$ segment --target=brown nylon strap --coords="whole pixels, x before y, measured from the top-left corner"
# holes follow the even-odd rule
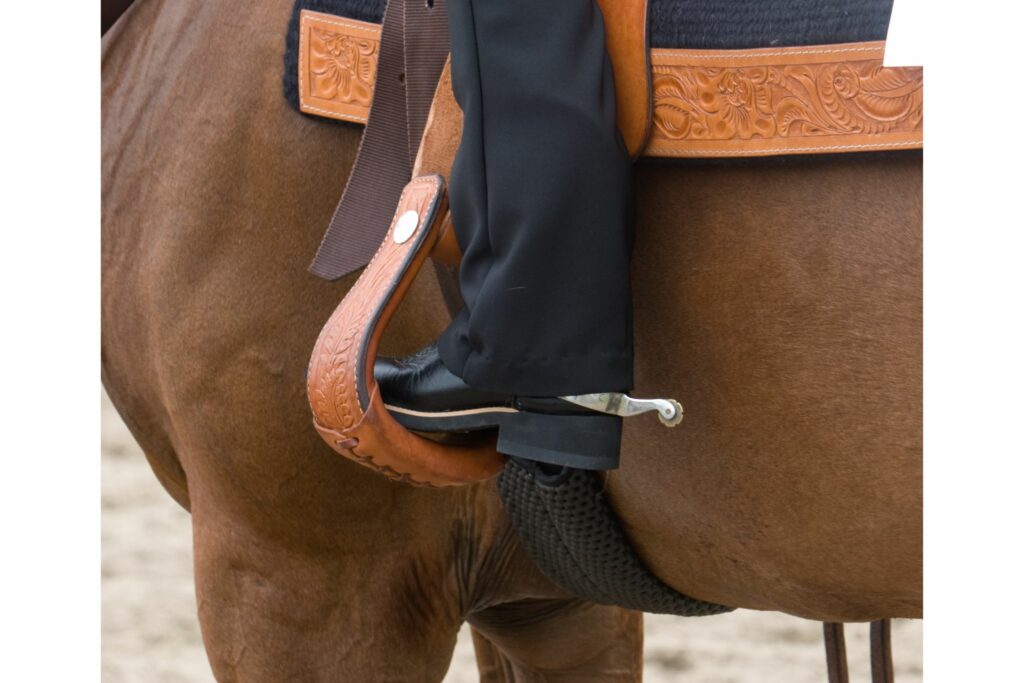
[[[833,623],[825,622],[823,626],[826,655],[826,664],[829,683],[849,683],[844,632],[844,627],[842,623]]]
[[[412,166],[427,118],[435,89],[449,50],[445,0],[389,0],[384,14],[376,83],[369,117],[355,162],[341,199],[310,268],[311,273],[328,280],[334,280],[363,267],[374,254],[387,232],[395,205],[411,175]]]
[[[416,158],[440,76],[449,52],[448,25],[445,0],[405,0],[404,45],[406,84],[406,103],[409,133],[408,138],[409,162],[410,174]]]
[[[872,622],[870,626],[871,668],[873,683],[893,683],[894,679],[891,642],[891,622],[888,618],[887,619]]]

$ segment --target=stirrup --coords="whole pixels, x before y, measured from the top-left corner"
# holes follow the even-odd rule
[[[481,446],[442,445],[408,431],[389,414],[380,395],[373,369],[382,333],[438,239],[447,207],[444,179],[439,175],[415,177],[404,189],[387,234],[374,257],[324,326],[313,350],[307,378],[307,393],[318,433],[337,453],[396,480],[424,486],[444,486],[466,484],[489,479],[502,469],[505,459],[496,451],[494,439]]]

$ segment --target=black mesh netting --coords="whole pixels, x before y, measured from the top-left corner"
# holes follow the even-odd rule
[[[641,611],[684,616],[705,616],[727,612],[734,609],[683,595],[660,581],[646,566],[628,541],[614,512],[603,494],[597,473],[567,467],[559,476],[546,476],[528,462],[510,459],[498,480],[498,487],[503,504],[528,554],[547,577],[575,596],[602,604],[612,604]]]

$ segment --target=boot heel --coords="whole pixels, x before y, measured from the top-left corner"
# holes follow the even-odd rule
[[[519,412],[505,416],[499,426],[497,450],[504,454],[540,462],[591,470],[608,470],[618,468],[621,437],[622,417],[596,414],[584,416]]]

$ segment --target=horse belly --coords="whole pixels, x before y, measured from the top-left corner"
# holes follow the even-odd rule
[[[638,223],[634,262],[637,395],[677,396],[686,407],[686,420],[672,431],[644,418],[626,421],[622,469],[608,479],[611,498],[643,557],[663,580],[691,595],[736,606],[783,611],[810,618],[841,621],[921,616],[921,185],[919,155],[874,155],[754,162],[738,165],[648,165],[638,169]]]

